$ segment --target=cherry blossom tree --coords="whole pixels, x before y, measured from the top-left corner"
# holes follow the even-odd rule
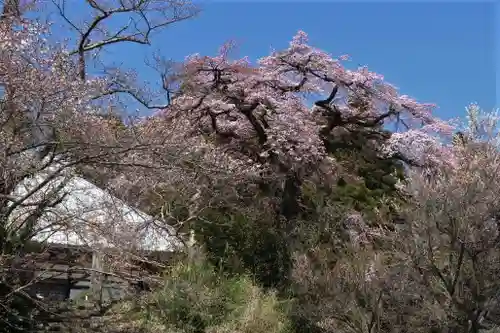
[[[500,325],[498,309],[499,301],[497,276],[499,271],[498,260],[499,235],[498,210],[498,171],[499,167],[498,132],[498,112],[487,113],[481,110],[478,105],[472,104],[467,109],[467,120],[458,126],[461,131],[460,140],[456,140],[452,151],[456,162],[456,168],[442,167],[431,177],[420,172],[413,172],[408,191],[412,193],[414,203],[405,208],[403,214],[406,221],[394,238],[403,262],[407,262],[408,276],[421,297],[420,303],[425,314],[415,316],[421,323],[414,323],[435,331],[466,332],[496,331]]]
[[[193,55],[177,66],[157,59],[173,75],[162,74],[162,85],[167,95],[167,105],[155,105],[131,74],[106,68],[105,74],[94,78],[88,70],[88,55],[115,43],[150,44],[152,32],[191,16],[196,12],[187,1],[86,1],[93,14],[80,25],[70,17],[66,1],[52,1],[64,21],[77,33],[76,50],[50,40],[50,27],[23,20],[20,14],[20,1],[11,0],[5,5],[0,27],[0,85],[3,89],[0,106],[0,215],[3,256],[11,260],[34,235],[36,222],[44,213],[58,205],[67,194],[58,186],[47,195],[39,195],[44,184],[62,176],[64,185],[77,171],[94,172],[107,179],[103,185],[128,202],[146,210],[152,217],[150,224],[161,230],[172,224],[187,234],[193,222],[211,223],[209,216],[220,207],[221,214],[229,215],[236,210],[251,220],[267,222],[266,227],[279,229],[281,240],[297,230],[293,223],[279,224],[302,218],[300,211],[304,205],[304,187],[307,181],[326,188],[335,187],[346,167],[335,154],[337,148],[333,141],[343,136],[361,136],[361,146],[367,146],[380,160],[396,160],[411,166],[439,170],[443,165],[457,167],[458,150],[443,144],[441,139],[451,134],[452,127],[432,115],[433,105],[419,103],[406,95],[402,95],[380,75],[363,68],[349,70],[344,67],[345,56],[336,58],[308,44],[307,35],[300,30],[286,49],[274,52],[253,64],[246,58],[234,60],[230,57],[233,44],[224,45],[216,57]],[[102,115],[119,108],[117,95],[126,93],[148,108],[161,109],[153,116],[124,123]],[[46,179],[21,196],[14,194],[16,185],[42,172],[48,173]],[[136,256],[133,239],[137,234],[128,231],[115,258]],[[130,18],[130,23],[115,31],[108,30],[110,20],[124,15]],[[385,128],[391,123],[399,124],[400,131],[392,133]],[[28,206],[34,208],[20,218],[15,212]],[[112,228],[101,228],[100,233],[116,238]],[[323,213],[321,223],[338,215]],[[325,98],[311,103],[319,95]],[[383,287],[376,285],[373,294]],[[353,272],[365,267],[352,267]]]
[[[379,75],[364,68],[349,70],[342,66],[347,57],[334,58],[325,52],[308,45],[306,35],[300,31],[287,49],[274,52],[253,64],[246,58],[235,60],[231,59],[232,43],[225,44],[215,57],[196,55],[188,57],[166,81],[176,83],[177,88],[166,107],[151,117],[143,119],[135,128],[140,138],[155,143],[154,148],[133,158],[170,166],[161,173],[146,171],[121,173],[112,184],[122,194],[133,188],[129,195],[169,223],[198,230],[198,238],[216,250],[225,247],[214,244],[216,238],[208,230],[231,233],[234,229],[226,230],[226,225],[239,218],[261,223],[251,227],[273,230],[274,250],[283,244],[283,251],[291,251],[293,239],[305,240],[299,225],[328,224],[350,210],[342,208],[335,212],[310,213],[322,206],[307,201],[305,187],[311,183],[319,196],[326,197],[336,188],[340,178],[345,182],[356,181],[360,178],[336,153],[337,146],[332,142],[342,136],[360,138],[359,143],[382,161],[394,161],[414,167],[435,169],[439,165],[448,163],[451,150],[440,141],[451,133],[451,126],[433,116],[433,105],[419,103],[407,96],[401,95]],[[387,131],[387,124],[399,123],[401,131],[394,133]],[[289,253],[279,259],[288,265]],[[233,244],[236,252],[243,249],[241,244]],[[324,99],[311,103],[319,95],[327,95]],[[263,266],[275,268],[274,262]],[[290,274],[284,269],[279,274]]]
[[[400,95],[395,87],[384,81],[382,76],[363,67],[356,70],[349,70],[342,66],[347,57],[335,58],[323,51],[308,45],[306,33],[299,31],[287,49],[275,52],[252,65],[247,58],[232,60],[230,56],[233,45],[229,43],[223,46],[216,57],[196,55],[188,57],[178,77],[182,77],[182,86],[169,106],[158,113],[154,122],[170,131],[178,142],[199,142],[186,149],[199,150],[201,145],[209,147],[205,157],[212,160],[214,156],[224,156],[229,163],[228,168],[238,173],[282,175],[285,179],[282,213],[291,217],[294,213],[285,211],[296,205],[302,180],[319,170],[338,170],[332,157],[333,148],[329,141],[340,133],[363,133],[366,144],[371,145],[381,159],[394,158],[412,166],[431,167],[440,163],[449,163],[449,150],[442,142],[441,137],[450,135],[453,127],[431,115],[435,105],[419,103],[406,95]],[[383,128],[392,122],[400,124],[403,131],[391,133]],[[308,103],[311,98],[320,94],[328,95],[326,99],[316,101],[311,108]],[[163,123],[156,118],[164,119]]]
[[[249,82],[241,82],[237,76],[231,78],[228,74],[225,82],[223,74],[220,79],[222,84],[228,85],[226,95],[238,93],[237,89],[254,88],[256,92],[248,93],[248,102],[260,102],[260,107],[265,106],[275,112],[270,115],[295,112],[293,108],[301,107],[293,118],[301,117],[306,109],[303,98],[308,94],[329,92],[328,99],[315,102],[315,106],[322,119],[327,121],[323,133],[330,131],[339,126],[356,125],[366,127],[374,127],[388,121],[398,121],[408,128],[418,129],[422,132],[427,131],[446,133],[450,131],[451,127],[432,116],[433,105],[419,103],[405,95],[399,95],[393,86],[383,81],[383,77],[363,67],[355,71],[346,70],[340,61],[346,58],[336,59],[324,52],[307,45],[307,34],[300,32],[294,38],[288,49],[273,54],[260,60],[258,69],[250,75],[245,75]],[[200,64],[200,59],[194,57],[188,65],[196,68],[200,73],[198,84],[205,82],[209,84],[218,71],[224,72],[223,66],[232,66],[228,72],[235,71],[240,66],[249,66],[242,60],[229,64],[227,51],[223,50],[220,56],[213,59],[205,58],[205,63]],[[264,138],[258,125],[254,130],[263,142]],[[226,109],[235,104],[228,98]],[[344,99],[343,105],[334,99]],[[207,77],[209,67],[213,75]],[[314,156],[320,153],[313,150]]]
[[[88,229],[83,227],[72,231],[66,216],[60,215],[60,206],[72,194],[67,186],[78,173],[78,168],[122,165],[151,168],[155,166],[135,159],[139,151],[148,149],[150,143],[139,140],[132,127],[118,126],[112,117],[101,117],[116,106],[116,97],[108,92],[112,83],[109,77],[81,76],[82,69],[65,45],[52,39],[50,26],[22,18],[20,1],[7,1],[0,22],[0,212],[0,224],[2,275],[0,298],[6,314],[0,320],[7,320],[4,325],[14,325],[11,329],[21,329],[15,325],[29,322],[29,318],[15,315],[18,300],[23,300],[23,307],[35,305],[44,309],[44,303],[34,298],[27,291],[35,281],[17,281],[17,269],[32,269],[37,257],[27,255],[32,240],[40,240],[40,235],[63,229],[73,233]],[[114,242],[114,247],[124,250],[115,257],[109,266],[123,266],[130,256],[140,260],[139,251],[129,229],[121,238],[109,231],[121,226],[130,229],[117,220],[111,229],[101,226],[93,229],[102,237]],[[51,217],[49,225],[40,224],[47,216]],[[115,210],[119,213],[117,207],[108,207],[108,212]],[[91,205],[89,211],[101,209]],[[19,187],[27,185],[24,191],[19,191]],[[131,254],[127,257],[124,253],[125,248]]]

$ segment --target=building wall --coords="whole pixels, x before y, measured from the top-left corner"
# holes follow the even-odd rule
[[[138,288],[129,288],[132,286],[123,280],[109,275],[106,277],[95,271],[105,271],[101,255],[96,255],[89,250],[80,247],[56,246],[51,245],[48,250],[49,256],[45,259],[36,263],[34,271],[28,274],[40,281],[28,288],[29,293],[34,297],[38,296],[46,300],[60,301],[68,299],[78,299],[92,294],[92,292],[97,292],[95,295],[99,297],[99,292],[102,301],[122,298],[128,290]],[[154,259],[165,262],[172,258],[173,253],[166,253],[163,252],[155,254]],[[149,271],[152,267],[141,267],[136,273],[142,272],[143,269]],[[92,281],[96,281],[95,285],[103,287],[96,289],[92,288]],[[69,280],[73,282],[71,286]],[[74,270],[79,267],[80,270]],[[67,272],[71,272],[69,276]],[[88,270],[90,268],[94,270]]]
[[[32,297],[41,298],[45,301],[63,301],[68,299],[67,296],[71,300],[78,300],[90,295],[90,287],[91,285],[89,280],[82,280],[71,287],[65,279],[49,279],[36,283],[28,289],[28,292]],[[111,300],[121,299],[125,294],[127,288],[126,285],[115,283],[109,283],[102,286],[101,299],[104,302]]]
[[[51,281],[43,281],[45,282],[40,282],[33,285],[29,290],[32,297],[42,298],[47,301],[62,301],[66,299],[68,289],[68,285],[64,283],[55,283]]]

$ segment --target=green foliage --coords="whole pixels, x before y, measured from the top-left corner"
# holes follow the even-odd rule
[[[287,318],[286,304],[279,302],[273,293],[263,291],[255,285],[249,277],[243,275],[238,277],[229,277],[219,272],[204,260],[197,260],[188,264],[178,264],[166,273],[163,287],[147,296],[138,313],[143,327],[152,332],[177,332],[194,333],[209,332],[218,333],[226,332],[257,333],[261,332],[280,333],[288,332],[290,325]]]
[[[209,258],[215,265],[232,274],[251,274],[264,288],[279,288],[285,285],[293,263],[289,254],[287,242],[284,235],[280,232],[275,223],[275,217],[268,214],[262,214],[258,217],[246,215],[243,211],[231,210],[212,210],[207,212],[203,219],[196,224],[196,234],[207,249]]]
[[[196,233],[200,242],[206,247],[210,259],[215,265],[232,274],[250,273],[262,286],[277,288],[281,290],[288,288],[293,261],[291,253],[300,249],[317,246],[338,247],[339,238],[331,235],[341,232],[338,223],[346,214],[355,211],[362,213],[370,224],[390,224],[393,216],[405,202],[396,187],[397,182],[404,180],[403,168],[397,160],[379,158],[371,146],[363,144],[367,139],[365,133],[355,133],[346,138],[338,139],[329,146],[331,153],[343,167],[346,177],[340,176],[337,184],[322,184],[315,180],[302,180],[298,201],[301,209],[294,219],[284,221],[275,210],[269,209],[262,198],[279,200],[280,194],[275,185],[268,188],[261,188],[250,203],[237,202],[206,210],[204,216],[196,224]]]
[[[349,180],[345,180],[341,175],[336,186],[333,190],[332,197],[339,205],[348,209],[350,208],[362,213],[371,220],[380,222],[380,220],[390,221],[393,214],[397,212],[398,208],[405,203],[405,199],[395,185],[406,180],[403,164],[398,159],[387,159],[379,157],[376,151],[376,146],[383,143],[378,142],[385,139],[384,132],[380,128],[378,136],[372,137],[374,133],[355,132],[340,138],[329,138],[328,148],[331,154],[343,167]]]

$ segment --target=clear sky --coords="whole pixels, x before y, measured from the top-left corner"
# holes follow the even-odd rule
[[[485,109],[496,107],[496,78],[500,75],[497,71],[496,64],[500,51],[496,46],[499,24],[495,12],[500,13],[494,2],[385,2],[362,2],[264,1],[203,1],[203,10],[199,17],[171,26],[155,37],[152,49],[130,45],[111,48],[105,57],[136,68],[144,78],[154,80],[153,72],[144,65],[144,54],[159,49],[163,55],[179,60],[192,53],[214,55],[220,45],[229,39],[236,40],[239,45],[239,54],[254,60],[267,54],[271,48],[281,49],[286,46],[298,29],[308,33],[312,44],[335,55],[350,54],[353,66],[366,65],[371,69],[384,75],[386,80],[399,87],[401,91],[422,101],[438,103],[437,115],[446,118],[463,115],[464,107],[471,102],[477,102]]]

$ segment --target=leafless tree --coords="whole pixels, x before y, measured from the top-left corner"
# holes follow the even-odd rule
[[[112,98],[96,101],[95,96],[101,96],[107,85],[106,79],[81,77],[81,70],[63,47],[43,38],[51,30],[42,25],[24,20],[19,14],[19,2],[13,1],[5,4],[4,13],[0,22],[0,85],[2,92],[0,99],[0,235],[2,268],[0,301],[8,313],[14,314],[15,310],[8,307],[20,297],[42,308],[44,303],[26,292],[35,282],[39,282],[42,277],[37,275],[20,279],[19,271],[38,269],[33,265],[47,254],[46,242],[76,243],[97,252],[107,247],[115,247],[108,254],[108,267],[124,278],[137,279],[137,275],[129,276],[123,272],[133,262],[144,262],[144,244],[169,241],[168,228],[156,228],[161,233],[155,237],[153,218],[129,208],[104,190],[100,191],[92,184],[78,177],[78,168],[101,166],[126,166],[131,169],[149,168],[164,170],[165,166],[150,160],[137,160],[153,147],[152,141],[140,137],[132,126],[118,127],[115,119],[98,116],[113,106]],[[32,241],[43,244],[34,255],[30,246]],[[132,7],[146,15],[146,9],[139,2]],[[125,216],[140,216],[128,220]],[[96,8],[106,9],[90,2]],[[122,2],[123,6],[133,4]]]
[[[81,15],[75,18],[71,9],[71,1],[61,0],[51,0],[60,16],[76,34],[76,49],[70,53],[78,57],[80,79],[85,79],[87,71],[87,59],[89,55],[97,56],[99,52],[112,45],[130,43],[148,46],[152,44],[154,34],[178,22],[192,18],[199,13],[199,9],[191,1],[183,0],[166,1],[150,0],[123,0],[96,1],[90,0],[86,1],[90,15],[82,19]],[[146,84],[142,82],[137,82],[137,75],[130,71],[126,72],[109,64],[104,64],[104,71],[113,78],[106,90],[105,94],[114,94],[127,95],[149,109],[164,108],[166,104],[153,103],[154,98],[159,92],[145,88]],[[161,72],[161,85],[165,90],[167,102],[171,93],[166,80],[165,72]]]
[[[411,279],[419,284],[422,297],[434,308],[433,315],[427,319],[433,319],[434,330],[452,333],[479,332],[483,330],[498,329],[500,322],[500,300],[498,276],[500,272],[499,259],[500,233],[499,212],[500,160],[497,130],[498,118],[493,114],[487,114],[480,112],[476,105],[468,109],[469,123],[465,131],[468,141],[455,145],[455,155],[458,159],[457,167],[453,169],[445,169],[430,179],[420,174],[414,174],[411,188],[415,204],[410,206],[406,212],[406,224],[399,235],[400,249],[412,270]]]

